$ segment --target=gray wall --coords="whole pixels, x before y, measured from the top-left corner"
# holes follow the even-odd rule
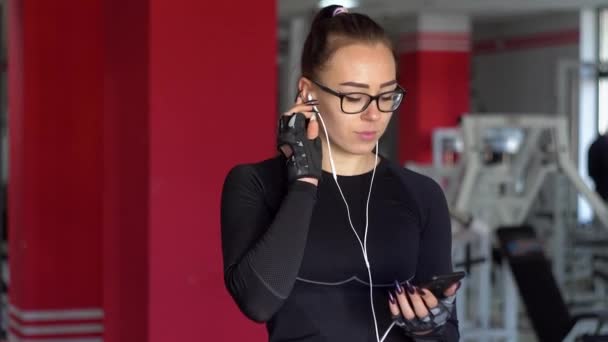
[[[578,60],[579,48],[577,43],[553,46],[535,47],[519,49],[509,49],[487,53],[475,53],[472,59],[472,111],[485,112],[520,112],[552,113],[556,112],[556,74],[557,64],[560,59]],[[491,21],[478,22],[474,24],[473,36],[475,42],[518,37],[528,37],[542,33],[578,30],[579,15],[576,11],[568,13],[551,13],[512,18],[503,18]]]

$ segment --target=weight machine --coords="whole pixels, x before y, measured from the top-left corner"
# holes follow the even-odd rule
[[[531,221],[542,230],[539,235],[551,246],[552,265],[559,286],[563,288],[568,278],[566,258],[567,248],[579,229],[568,229],[576,226],[576,194],[582,194],[594,211],[598,226],[585,232],[593,231],[594,237],[608,235],[608,210],[603,202],[581,179],[572,160],[568,136],[567,119],[563,117],[540,115],[483,114],[464,116],[461,128],[438,129],[433,136],[433,166],[429,167],[410,163],[407,167],[430,176],[443,186],[453,217],[455,268],[474,268],[465,284],[466,291],[461,291],[459,305],[463,340],[484,341],[498,338],[516,342],[519,298],[509,267],[503,262],[496,270],[493,261],[494,230],[502,226],[515,226]],[[605,287],[591,295],[597,297],[605,294]],[[502,312],[501,317],[492,317],[491,312]],[[577,300],[573,294],[568,299]],[[572,277],[583,277],[584,273]],[[495,288],[491,286],[493,277]],[[491,310],[497,306],[501,310]]]

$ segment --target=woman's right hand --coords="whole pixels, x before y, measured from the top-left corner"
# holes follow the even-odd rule
[[[453,315],[456,293],[460,286],[460,282],[451,285],[443,294],[444,298],[438,298],[428,289],[417,287],[406,282],[404,287],[399,282],[395,282],[395,293],[389,291],[389,308],[394,321],[399,326],[416,341],[429,341],[423,337],[427,334],[441,330],[449,318]]]
[[[279,128],[277,140],[277,147],[284,155],[288,160],[287,165],[288,179],[290,183],[297,181],[305,181],[317,185],[322,175],[322,152],[321,143],[319,135],[319,127],[313,107],[318,104],[315,100],[304,103],[298,95],[295,105],[288,111],[282,115],[279,121]]]

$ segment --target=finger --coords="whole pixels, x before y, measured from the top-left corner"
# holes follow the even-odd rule
[[[401,312],[404,318],[408,320],[414,319],[416,315],[415,315],[414,311],[410,305],[407,298],[405,293],[405,289],[397,282],[396,283],[396,298]]]
[[[315,139],[318,137],[319,133],[319,126],[316,115],[312,115],[310,121],[308,125],[307,134],[308,139]]]
[[[314,112],[314,106],[318,106],[319,103],[318,100],[314,100],[305,102],[302,102],[300,99],[297,103],[284,113],[285,114],[289,115],[295,112],[303,111],[308,112]]]
[[[289,125],[299,132],[303,132],[306,128],[307,122],[306,124],[306,119],[307,119],[305,114],[301,112],[296,112],[289,120]]]
[[[311,117],[314,112],[313,105],[302,104],[302,105],[295,106],[291,108],[287,111],[282,114],[286,116],[290,116],[295,113],[300,112],[304,114],[309,118]]]
[[[434,296],[432,292],[427,289],[420,288],[416,288],[416,290],[428,308],[433,308],[437,306],[438,305],[438,301],[436,297]]]
[[[428,310],[421,297],[416,291],[414,287],[408,282],[406,284],[409,298],[412,304],[414,312],[415,312],[416,316],[421,317],[419,318],[426,317],[428,314]]]
[[[291,147],[292,146],[286,145],[282,145],[280,148],[283,153],[285,157],[290,157],[292,155],[293,151]]]
[[[445,296],[448,297],[453,295],[457,292],[461,285],[461,284],[460,280],[459,282],[452,284],[444,293]]]
[[[400,311],[395,295],[390,291],[388,292],[389,300],[389,309],[393,317],[394,316],[400,315],[401,312]]]

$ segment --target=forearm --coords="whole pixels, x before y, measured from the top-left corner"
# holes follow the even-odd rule
[[[225,280],[227,288],[241,309],[247,316],[256,321],[266,321],[278,310],[291,291],[300,267],[306,243],[310,221],[316,198],[316,186],[303,182],[296,182],[288,191],[277,213],[265,232],[246,250],[242,257],[228,264],[225,270]]]

